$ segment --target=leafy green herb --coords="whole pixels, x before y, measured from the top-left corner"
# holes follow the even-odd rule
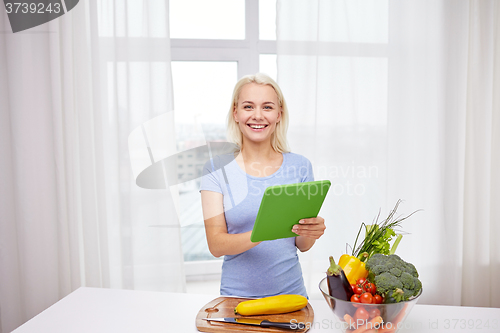
[[[372,225],[368,225],[362,223],[358,232],[354,245],[352,255],[363,261],[365,261],[370,258],[373,254],[377,253],[386,254],[384,255],[394,254],[402,238],[403,234],[396,234],[394,228],[399,227],[402,222],[418,211],[416,211],[405,217],[395,217],[398,207],[402,200],[398,200],[395,206],[386,219],[380,222],[379,223],[380,211]],[[366,231],[364,240],[356,247],[357,242],[364,225]],[[396,239],[391,247],[390,241],[396,235]]]

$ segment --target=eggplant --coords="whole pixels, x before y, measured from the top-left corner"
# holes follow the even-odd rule
[[[345,301],[349,301],[354,293],[348,280],[343,270],[339,265],[335,263],[333,256],[329,257],[330,262],[330,266],[326,272],[327,276],[327,282],[330,296]]]

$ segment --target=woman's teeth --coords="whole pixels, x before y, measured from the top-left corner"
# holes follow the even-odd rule
[[[268,125],[248,125],[252,128],[257,129],[261,129],[267,126]]]

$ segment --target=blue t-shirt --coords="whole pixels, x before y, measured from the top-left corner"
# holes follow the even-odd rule
[[[311,163],[308,159],[300,155],[292,153],[284,153],[281,167],[272,175],[265,177],[256,177],[246,174],[235,161],[233,154],[216,156],[205,164],[200,189],[222,193],[225,218],[229,234],[245,233],[252,230],[265,189],[270,186],[312,181],[314,180]],[[247,297],[264,297],[282,294],[299,294],[307,297],[295,243],[295,237],[263,242],[251,249],[236,255],[224,255],[220,291],[221,295],[227,295]]]

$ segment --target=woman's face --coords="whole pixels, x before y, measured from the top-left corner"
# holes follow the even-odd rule
[[[276,125],[279,121],[281,117],[281,110],[275,90],[270,85],[261,85],[254,83],[248,83],[241,89],[238,100],[233,113],[235,121],[237,122],[243,135],[243,141],[248,140],[255,142],[261,142],[270,141],[272,134],[276,130]]]

